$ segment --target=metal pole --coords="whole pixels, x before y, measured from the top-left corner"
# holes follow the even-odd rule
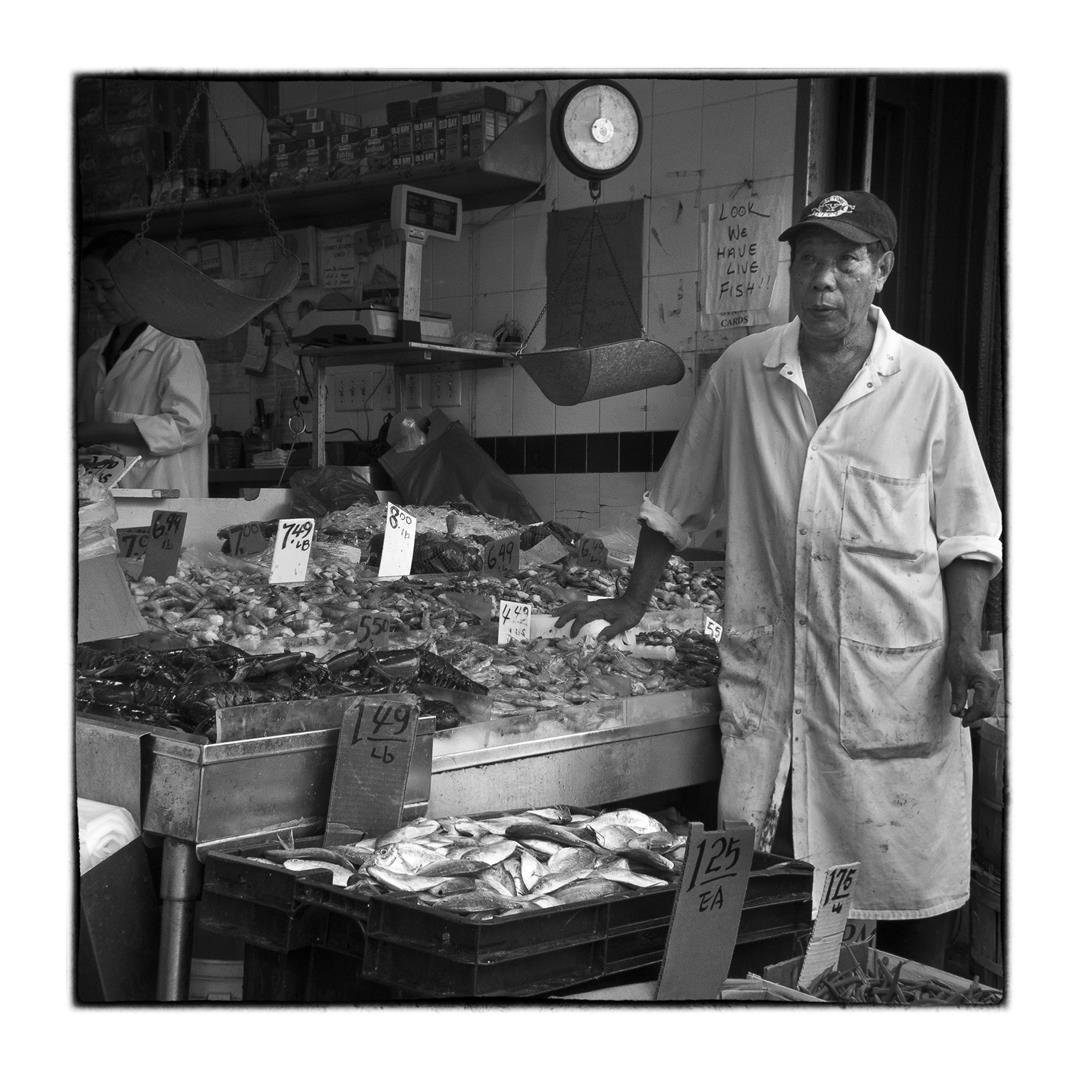
[[[202,867],[198,860],[194,844],[166,836],[163,841],[161,880],[160,890],[162,905],[157,984],[157,996],[159,1001],[184,1001],[188,999],[195,903],[200,895],[202,882]]]

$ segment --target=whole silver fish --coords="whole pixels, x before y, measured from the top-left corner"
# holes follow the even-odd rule
[[[482,861],[451,858],[436,860],[414,871],[417,875],[433,877],[469,877],[477,875],[490,868]]]
[[[564,848],[550,856],[547,865],[548,873],[591,869],[595,864],[597,857],[593,852],[580,848]]]
[[[413,893],[426,891],[437,885],[451,880],[447,878],[439,878],[410,874],[401,874],[373,865],[366,870],[370,876],[395,892],[404,892]]]
[[[425,818],[418,818],[399,827],[388,831],[377,838],[376,847],[380,847],[390,844],[413,840],[429,835],[439,830],[440,824],[437,820]]]
[[[562,903],[569,904],[594,900],[609,896],[623,894],[626,890],[620,883],[603,878],[592,877],[562,887],[552,896]]]

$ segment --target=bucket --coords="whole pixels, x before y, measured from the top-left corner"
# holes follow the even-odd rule
[[[243,1000],[243,980],[244,964],[243,960],[227,960],[193,957],[191,961],[188,1001],[234,1001],[238,1002]]]
[[[972,972],[983,984],[997,988],[1003,988],[1003,928],[1000,878],[992,872],[973,865],[972,872],[970,910]]]
[[[979,731],[978,758],[973,797],[973,838],[976,855],[983,864],[996,871],[1001,870],[1004,829],[1003,812],[1005,756],[1005,739],[1004,720],[997,717],[988,717],[982,721]]]

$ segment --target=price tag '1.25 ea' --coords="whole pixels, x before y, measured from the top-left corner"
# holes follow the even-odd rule
[[[394,503],[388,503],[382,549],[378,573],[378,577],[403,576],[411,572],[416,533],[416,519]]]
[[[501,600],[500,604],[497,643],[504,644],[510,641],[522,641],[527,643],[530,639],[530,625],[532,609],[530,604]]]
[[[314,518],[304,518],[302,519],[280,519],[278,523],[269,579],[270,584],[301,583],[305,581],[314,537]]]

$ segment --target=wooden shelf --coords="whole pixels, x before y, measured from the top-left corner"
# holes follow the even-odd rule
[[[465,211],[543,198],[547,140],[546,99],[540,91],[481,157],[344,180],[268,190],[266,195],[272,217],[279,228],[344,226],[389,218],[392,187],[403,182],[462,198]],[[183,207],[183,234],[190,237],[229,239],[267,234],[266,223],[252,195],[240,194],[186,202]],[[139,228],[147,213],[146,206],[93,213],[83,216],[83,227],[95,233],[111,228]],[[148,233],[153,238],[175,238],[180,220],[179,207],[172,205],[156,209]]]

